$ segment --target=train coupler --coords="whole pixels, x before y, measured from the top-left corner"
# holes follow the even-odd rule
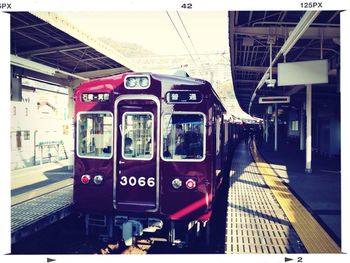
[[[128,220],[127,222],[123,223],[122,228],[122,237],[126,246],[136,245],[135,244],[135,238],[133,237],[140,236],[143,234],[143,227],[141,223],[137,221],[133,220]]]
[[[116,218],[115,216],[115,226],[119,227],[122,231],[122,237],[124,241],[126,246],[130,246],[135,244],[135,237],[141,236],[145,232],[154,232],[163,228],[163,223],[161,220],[154,218],[130,218],[121,216],[117,216]]]

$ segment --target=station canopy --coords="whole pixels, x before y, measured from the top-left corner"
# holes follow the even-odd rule
[[[11,12],[11,62],[15,74],[39,78],[59,84],[65,84],[63,80],[68,78],[72,79],[76,78],[87,79],[112,75],[132,70],[132,64],[125,58],[107,45],[97,39],[93,39],[88,36],[72,25],[56,17],[55,13],[43,12]],[[48,78],[45,73],[31,69],[30,63],[34,64],[38,63],[44,67],[56,69],[57,74],[53,74]]]
[[[305,11],[231,11],[229,14],[229,27],[230,49],[231,66],[235,95],[242,109],[246,112],[254,113],[261,117],[266,110],[266,105],[262,105],[258,103],[260,96],[290,96],[295,94],[293,102],[297,100],[304,101],[305,97],[305,86],[295,86],[277,87],[271,88],[264,84],[256,93],[252,101],[252,98],[257,86],[270,65],[270,41],[272,41],[272,58],[273,60],[288,38],[291,32],[301,20],[305,14]],[[340,61],[340,11],[321,11],[306,30],[302,34],[300,38],[292,47],[285,58],[282,54],[272,68],[273,74],[273,79],[277,79],[277,64],[285,62],[294,62],[314,60],[327,59],[329,66],[329,83],[317,85],[317,88],[313,89],[315,97],[333,97],[339,95],[339,83]]]

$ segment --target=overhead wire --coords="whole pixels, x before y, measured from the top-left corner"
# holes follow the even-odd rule
[[[166,12],[173,26],[181,40],[189,55],[193,61],[196,65],[197,66],[198,66],[196,62],[191,53],[182,37],[177,28],[173,20],[167,10]]]
[[[177,14],[180,21],[184,30],[185,30],[187,38],[188,38],[195,53],[198,58],[199,62],[199,67],[197,61],[195,61],[190,51],[180,33],[169,13],[167,11],[167,14],[173,25],[184,45],[185,46],[188,53],[195,64],[197,68],[198,69],[194,69],[200,73],[205,75],[208,74],[207,70],[209,69],[205,68],[204,67],[202,60],[193,42],[185,24],[183,20],[178,11],[177,10]],[[211,58],[208,58],[209,62],[213,63]]]
[[[198,57],[199,60],[202,67],[204,67],[204,65],[203,65],[201,57],[200,57],[198,52],[193,42],[187,29],[183,20],[178,11],[176,11],[176,12],[181,23],[186,33],[187,37],[189,40],[195,53]],[[212,62],[211,58],[208,58],[209,62],[213,64],[213,60]],[[203,68],[204,72],[206,69],[207,68]]]
[[[201,59],[196,48],[195,47],[191,38],[183,21],[178,11],[176,11],[176,12],[183,27],[190,42],[194,51],[195,51],[195,53],[198,57],[200,61]]]
[[[215,70],[215,68],[210,68],[208,67],[204,68],[204,65],[194,44],[186,27],[184,22],[181,17],[178,11],[176,11],[178,18],[180,21],[189,41],[190,41],[193,50],[199,61],[199,66],[197,63],[194,59],[189,49],[179,31],[170,15],[168,11],[166,11],[167,14],[173,26],[181,40],[187,51],[192,60],[195,64],[195,67],[192,67],[188,69],[193,72],[197,72],[200,74],[208,75],[208,73],[211,77],[210,76],[211,81],[213,81],[212,77]],[[216,67],[216,71],[223,73],[223,70],[220,70],[220,65],[216,63],[217,69]],[[208,57],[209,63],[213,65],[212,59]],[[225,58],[224,54],[221,54],[223,58]]]

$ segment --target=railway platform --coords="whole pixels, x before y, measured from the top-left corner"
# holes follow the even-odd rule
[[[67,169],[67,161],[60,161],[60,162],[41,165],[12,171],[11,176],[11,243],[15,243],[22,239],[71,214],[72,210],[72,172]]]
[[[225,252],[229,254],[236,253],[340,253],[339,240],[310,208],[314,204],[307,201],[318,198],[312,190],[310,192],[304,191],[295,184],[290,184],[289,177],[297,176],[291,166],[287,169],[281,163],[289,155],[276,154],[276,158],[281,161],[278,165],[266,163],[253,140],[249,145],[245,142],[241,142],[235,150],[230,177],[227,214]],[[327,200],[323,199],[319,202],[324,201],[323,205],[328,205]],[[314,183],[319,178],[315,177],[311,179]],[[320,182],[321,187],[328,182]],[[266,155],[271,157],[267,160],[272,161],[271,155]],[[267,153],[266,147],[263,152]]]
[[[307,209],[327,231],[335,241],[339,244],[341,243],[341,173],[340,160],[339,156],[325,156],[320,154],[315,151],[313,154],[313,165],[311,174],[305,172],[305,151],[300,151],[296,145],[290,144],[280,144],[278,150],[274,151],[272,143],[268,144],[260,144],[257,146],[260,153],[263,157],[270,165],[273,170],[283,181]]]

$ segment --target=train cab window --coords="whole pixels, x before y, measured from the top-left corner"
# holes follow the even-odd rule
[[[108,112],[91,112],[87,113],[82,113],[78,114],[77,119],[77,152],[78,156],[82,158],[86,158],[107,159],[112,157],[112,135],[113,133],[112,128],[113,120],[112,113]]]
[[[199,161],[203,160],[205,151],[204,147],[205,131],[204,122],[205,124],[205,118],[204,114],[174,113],[172,114],[165,114],[163,117],[163,130],[162,132],[163,136],[162,140],[163,146],[162,156],[164,160],[195,160]]]
[[[128,112],[123,114],[122,131],[123,138],[122,139],[122,155],[124,159],[152,160],[153,156],[153,114],[144,112],[140,113],[134,112]]]

